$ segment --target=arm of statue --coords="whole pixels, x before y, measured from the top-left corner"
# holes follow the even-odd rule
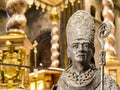
[[[112,79],[110,83],[111,83],[111,88],[110,86],[111,89],[109,90],[120,90],[120,88],[117,83],[118,82],[114,82],[116,81]]]

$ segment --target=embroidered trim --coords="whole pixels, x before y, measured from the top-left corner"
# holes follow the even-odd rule
[[[72,83],[72,86],[76,86],[76,87],[79,86],[80,87],[88,85],[94,78],[96,73],[95,73],[97,69],[96,68],[94,65],[91,65],[91,68],[86,71],[86,72],[79,75],[77,75],[77,73],[72,70],[71,69],[72,66],[71,66],[63,73],[67,73],[65,74],[66,76],[64,77],[67,77],[69,79],[68,82],[71,86]],[[72,82],[73,83],[70,82],[71,80]],[[74,84],[75,84],[76,85],[74,85]]]

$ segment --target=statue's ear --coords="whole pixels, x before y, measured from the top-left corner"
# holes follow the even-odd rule
[[[67,54],[68,58],[71,58],[71,52],[69,46],[67,49]]]
[[[72,62],[72,57],[71,59],[72,54],[70,53],[72,53],[69,47],[67,49],[67,54],[69,62],[68,64],[71,64]]]

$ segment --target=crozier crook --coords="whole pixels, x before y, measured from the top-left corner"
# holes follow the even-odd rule
[[[109,22],[107,21],[105,22],[104,22],[99,26],[98,33],[98,40],[100,44],[101,48],[100,53],[100,61],[101,75],[101,90],[104,90],[104,69],[105,61],[105,57],[106,53],[104,49],[104,39],[109,35],[111,30],[111,26]]]

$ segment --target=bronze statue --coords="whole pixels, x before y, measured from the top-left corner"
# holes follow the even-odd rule
[[[71,62],[68,67],[64,70],[61,76],[58,81],[57,85],[52,89],[54,90],[100,90],[100,76],[101,78],[100,70],[96,68],[94,61],[94,52],[95,54],[94,45],[94,41],[95,27],[94,18],[87,12],[83,10],[79,10],[72,15],[68,21],[66,29],[67,43],[67,53],[68,57]],[[104,75],[104,90],[120,90],[120,89],[116,82],[110,77],[106,75]]]

